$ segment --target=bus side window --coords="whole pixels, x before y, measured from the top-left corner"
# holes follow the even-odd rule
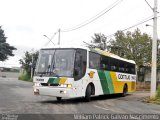
[[[87,55],[87,51],[86,50],[78,49],[77,48],[75,60],[74,71],[74,76],[75,80],[79,80],[80,79],[85,75],[86,71],[86,67]]]
[[[99,69],[100,67],[100,55],[96,53],[90,52],[89,53],[89,68],[94,69]]]
[[[109,62],[109,58],[105,56],[102,55],[101,57],[100,68],[103,70],[110,70]]]
[[[126,64],[122,61],[119,61],[119,72],[125,72],[125,65],[123,64]]]
[[[128,63],[125,63],[125,72],[128,73],[130,72],[130,68]]]
[[[118,69],[118,65],[119,67],[118,62],[119,61],[113,58],[111,58],[110,61],[111,69],[109,70],[113,71],[117,71]]]
[[[131,74],[135,74],[135,65],[134,64],[130,64],[130,72]]]

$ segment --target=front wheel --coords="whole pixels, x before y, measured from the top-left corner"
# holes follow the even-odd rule
[[[57,101],[61,101],[62,99],[62,97],[56,97],[57,99]]]
[[[85,97],[85,101],[88,102],[90,101],[91,97],[91,85],[88,85],[87,89],[86,90]]]

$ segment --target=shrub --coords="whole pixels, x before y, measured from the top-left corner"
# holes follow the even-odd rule
[[[157,96],[155,97],[160,98],[160,86],[159,84],[157,91]]]
[[[18,79],[21,80],[27,81],[31,81],[31,79],[30,75],[29,75],[26,73],[22,74],[21,74]]]

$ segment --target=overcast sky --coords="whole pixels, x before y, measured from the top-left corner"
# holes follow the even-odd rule
[[[4,30],[7,37],[8,37],[7,42],[12,45],[19,49],[15,52],[15,57],[9,58],[9,60],[4,63],[0,62],[0,66],[18,66],[18,60],[23,56],[25,51],[30,50],[28,51],[39,49],[43,47],[54,47],[51,42],[48,46],[44,46],[48,43],[48,39],[42,35],[47,35],[50,39],[59,28],[62,30],[70,28],[80,24],[96,15],[103,10],[107,8],[117,0],[0,0],[0,24]],[[124,0],[114,8],[98,19],[90,24],[86,25],[86,26],[71,32],[61,32],[61,44],[68,45],[68,46],[79,45],[83,44],[83,41],[89,42],[92,40],[91,37],[95,33],[102,33],[106,35],[106,36],[114,33],[118,30],[121,30],[131,26],[153,15],[153,11],[150,8],[146,3],[145,0]],[[141,25],[137,26],[143,32],[145,32],[152,36],[152,27],[146,27],[145,24],[153,25],[153,21],[152,20],[148,22]],[[58,41],[58,36],[57,34],[53,40],[56,45]],[[152,7],[154,4],[154,0],[147,0]],[[160,34],[160,23],[158,18],[158,34]],[[160,2],[158,5],[158,11],[160,6]],[[132,32],[135,28],[130,29]]]

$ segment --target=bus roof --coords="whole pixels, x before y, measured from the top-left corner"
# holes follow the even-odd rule
[[[136,64],[134,60],[129,60],[121,57],[112,53],[102,50],[101,50],[97,48],[93,48],[89,50],[91,51],[99,54],[110,57],[124,61],[131,63]]]
[[[41,50],[57,49],[67,49],[71,48],[75,49],[80,48],[78,49],[83,49],[97,53],[102,55],[117,59],[131,63],[136,64],[134,60],[129,60],[121,57],[115,54],[111,53],[107,51],[101,50],[98,48],[90,48],[82,46],[77,46],[79,47],[75,46],[77,47],[68,47],[64,46],[66,47],[62,47],[50,48],[42,48]]]

